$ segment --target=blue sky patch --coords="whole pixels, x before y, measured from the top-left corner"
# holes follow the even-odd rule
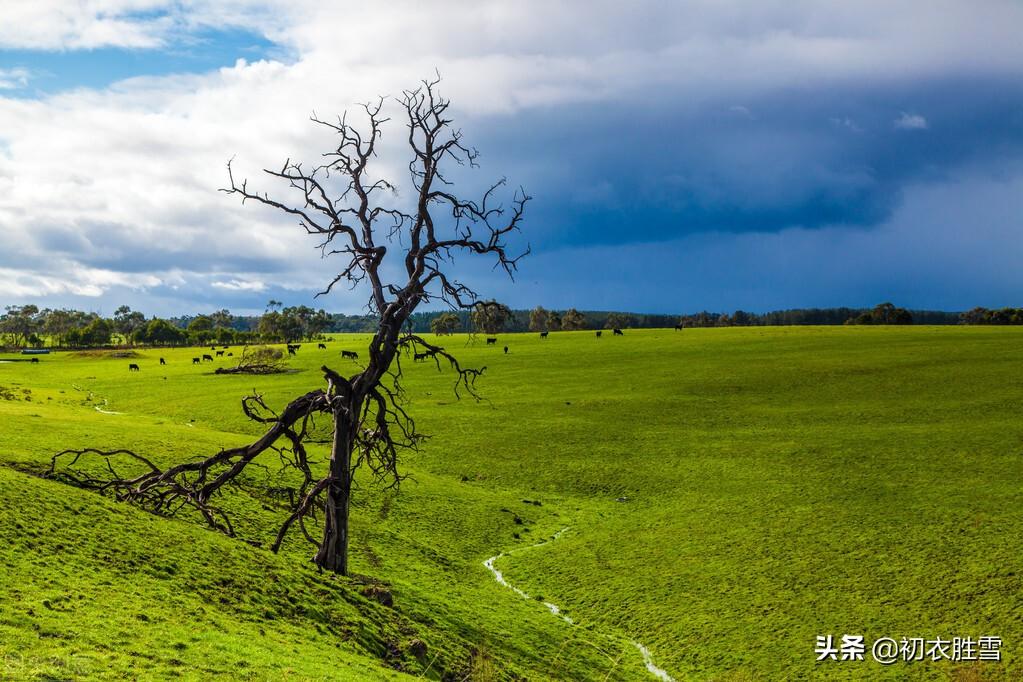
[[[23,87],[0,90],[0,96],[34,98],[76,88],[100,89],[118,81],[134,77],[207,72],[226,66],[233,66],[239,58],[250,62],[265,59],[291,61],[288,52],[258,33],[237,29],[198,31],[157,49],[102,48],[87,50],[48,51],[19,49],[0,49],[0,72],[24,69],[30,73],[28,83]]]

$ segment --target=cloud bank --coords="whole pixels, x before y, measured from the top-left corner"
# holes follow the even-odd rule
[[[261,311],[268,297],[307,304],[333,272],[289,219],[222,194],[229,158],[240,175],[271,191],[258,172],[287,158],[315,160],[332,139],[308,121],[310,114],[331,115],[381,94],[394,94],[439,70],[467,139],[482,151],[483,169],[458,179],[474,188],[504,174],[534,195],[525,237],[535,249],[518,286],[496,278],[484,268],[467,266],[488,293],[520,303],[643,310],[860,304],[901,294],[912,308],[972,303],[941,292],[969,291],[978,304],[1018,304],[1019,283],[1007,262],[981,253],[1011,253],[1023,229],[1023,212],[994,214],[980,200],[1018,186],[1023,158],[1023,6],[1013,2],[935,1],[924,14],[914,2],[816,3],[812,2],[462,3],[339,4],[304,2],[112,0],[5,4],[0,10],[0,288],[4,304],[39,298],[44,304],[115,307],[121,300],[165,315],[209,306]],[[158,70],[111,83],[30,96],[34,71],[30,56],[104,49],[165,56]],[[277,47],[277,58],[250,60],[243,41],[217,48],[237,55],[218,68],[189,72],[192,62],[174,56],[233,30],[252,32]],[[404,186],[400,122],[395,122],[380,160],[381,171]],[[314,304],[350,313],[362,309],[362,293],[341,291]],[[878,252],[904,254],[901,267],[875,269]],[[958,239],[976,248],[942,249]],[[832,274],[860,263],[845,279]],[[4,50],[25,62],[7,65]],[[930,213],[916,203],[926,196]]]

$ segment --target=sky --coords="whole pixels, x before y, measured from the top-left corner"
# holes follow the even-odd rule
[[[461,257],[451,268],[483,295],[513,306],[670,313],[872,305],[886,300],[908,308],[958,310],[1023,304],[1023,4],[1016,0],[810,2],[802,0],[419,2],[364,3],[280,0],[4,0],[0,5],[0,306],[29,303],[111,313],[121,304],[161,317],[227,308],[238,314],[261,313],[270,299],[352,314],[364,312],[368,292],[359,288],[314,297],[344,265],[322,255],[293,219],[218,191],[227,184],[227,160],[252,187],[279,196],[282,189],[261,173],[290,159],[315,163],[335,140],[309,116],[332,117],[379,96],[393,97],[438,72],[456,124],[480,154],[480,168],[451,170],[461,192],[472,196],[500,177],[533,196],[514,246],[532,249],[513,281],[481,258]],[[396,117],[387,126],[374,173],[396,184],[398,204],[410,196],[404,129]]]

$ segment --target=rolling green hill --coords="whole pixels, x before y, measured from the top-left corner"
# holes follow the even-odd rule
[[[322,384],[320,364],[345,370],[337,352],[364,348],[367,335],[337,335],[324,352],[306,343],[283,376],[223,376],[191,363],[194,349],[142,351],[131,360],[102,353],[56,353],[37,363],[0,363],[0,529],[0,677],[47,679],[196,678],[219,674],[238,679],[654,680],[636,644],[649,648],[653,663],[676,679],[887,678],[1016,679],[1023,675],[1018,653],[1023,636],[1023,420],[1023,329],[949,327],[801,327],[643,330],[596,339],[592,332],[502,335],[498,347],[470,344],[458,334],[440,341],[468,364],[487,365],[480,402],[454,399],[451,374],[426,363],[405,363],[410,412],[433,438],[404,465],[411,476],[396,495],[363,478],[354,502],[352,578],[319,574],[308,560],[312,548],[295,533],[280,555],[207,530],[190,518],[167,519],[37,475],[66,446],[131,447],[163,465],[250,440],[257,430],[240,412],[239,399],[256,388],[273,407]],[[1001,663],[912,662],[883,667],[869,660],[815,663],[815,637],[826,634],[934,638],[998,636],[1004,641]],[[267,544],[282,516],[262,494],[267,481],[257,474],[225,499],[245,538]],[[499,583],[483,562],[509,551],[492,565],[529,599]]]

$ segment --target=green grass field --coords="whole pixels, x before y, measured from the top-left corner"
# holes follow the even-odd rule
[[[1023,329],[970,327],[646,329],[598,339],[590,332],[500,336],[510,354],[455,336],[441,342],[469,364],[486,365],[481,402],[454,399],[451,374],[427,364],[405,364],[411,411],[432,439],[404,465],[411,477],[395,495],[363,478],[354,503],[352,578],[318,574],[308,560],[313,548],[293,535],[280,555],[211,532],[191,519],[165,519],[38,475],[55,451],[71,446],[131,447],[164,464],[245,442],[257,432],[239,411],[239,398],[257,388],[273,407],[322,384],[320,364],[345,368],[338,351],[364,348],[368,336],[335,336],[326,352],[305,343],[287,375],[222,377],[190,363],[195,349],[143,351],[133,360],[61,352],[32,363],[0,365],[0,679],[232,678],[245,679],[653,680],[633,640],[648,647],[657,666],[681,679],[1021,679],[1023,630]],[[815,663],[815,636],[824,634],[932,638],[999,636],[1004,640],[1001,663],[911,662],[885,667],[870,661]],[[269,541],[281,517],[250,491],[236,490],[226,500],[246,538]],[[483,560],[516,549],[495,564],[510,583],[536,598],[527,600],[494,580]],[[363,594],[370,583],[383,583],[395,597],[390,608]],[[574,624],[554,616],[541,601],[556,603]],[[530,548],[566,528],[554,541]]]

